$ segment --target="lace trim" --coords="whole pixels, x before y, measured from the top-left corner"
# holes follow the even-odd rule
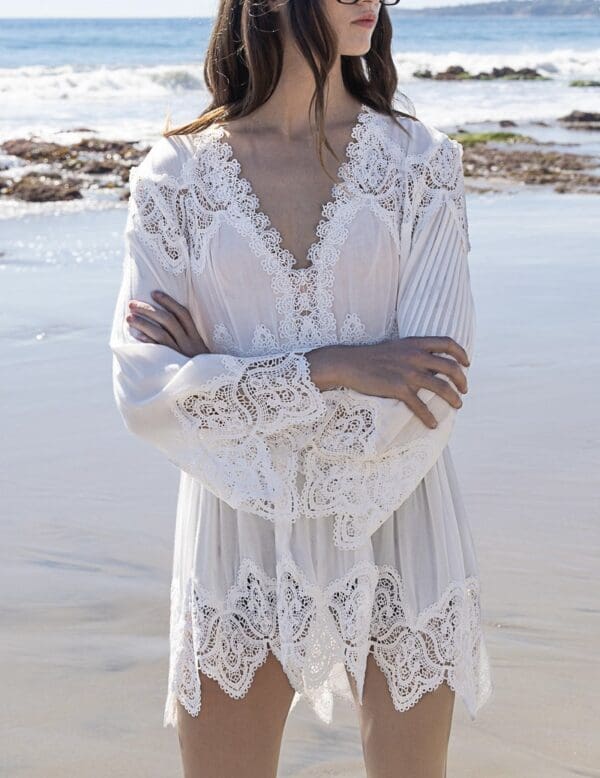
[[[232,355],[220,355],[225,371],[206,382],[196,391],[187,391],[175,400],[174,410],[178,418],[195,433],[200,432],[206,440],[215,438],[233,440],[255,433],[271,435],[281,432],[292,425],[309,423],[323,414],[325,407],[321,392],[316,388],[311,379],[309,362],[302,352],[291,352],[283,354],[250,360]]]
[[[138,165],[130,170],[130,196],[126,232],[137,235],[152,252],[164,270],[176,276],[186,271],[188,249],[185,237],[185,211],[184,202],[186,193],[177,179],[167,174],[157,175],[142,174]]]
[[[358,344],[367,341],[366,328],[360,317],[355,313],[347,313],[340,329],[340,343],[349,344]]]
[[[221,322],[217,322],[213,328],[213,342],[214,348],[212,350],[217,353],[236,354],[237,350],[235,340],[227,326]]]
[[[233,335],[230,330],[224,322],[218,322],[213,327],[211,352],[231,354],[238,356],[263,356],[277,352],[282,347],[276,335],[268,326],[262,323],[256,324],[249,348],[245,348]],[[350,345],[369,344],[384,339],[398,337],[398,325],[397,318],[394,312],[390,315],[382,338],[368,336],[365,324],[357,313],[353,312],[346,315],[339,331],[339,343]]]
[[[299,450],[309,443],[313,423],[327,412],[324,397],[312,381],[309,362],[302,352],[290,352],[285,354],[250,360],[232,355],[220,355],[225,371],[192,391],[186,390],[174,396],[171,409],[182,431],[182,444],[177,465],[203,482],[211,491],[234,507],[248,511],[269,520],[294,521],[298,511],[297,475]]]
[[[471,251],[464,184],[463,159],[463,146],[457,141],[445,136],[429,156],[419,155],[411,159],[407,169],[407,194],[413,214],[411,232],[411,239],[414,243],[417,233],[422,231],[444,201],[450,206],[462,238],[465,251]]]
[[[348,573],[321,589],[307,578],[289,555],[278,561],[276,577],[272,578],[250,558],[242,558],[235,582],[222,602],[193,577],[188,580],[182,598],[174,583],[172,590],[171,660],[164,724],[176,726],[176,700],[194,717],[201,708],[201,685],[198,669],[216,681],[231,698],[239,699],[247,694],[258,668],[266,661],[269,647],[280,662],[297,694],[307,696],[320,718],[329,723],[332,693],[350,698],[349,685],[333,680],[341,663],[356,679],[361,701],[367,657],[370,652],[385,675],[395,709],[404,712],[444,680],[464,698],[472,717],[493,691],[481,624],[479,583],[475,577],[450,583],[439,599],[419,614],[411,613],[400,573],[393,567],[359,560]]]
[[[373,532],[396,510],[413,491],[434,463],[438,452],[438,445],[430,434],[426,434],[377,457],[374,447],[374,440],[382,422],[378,421],[376,410],[366,396],[360,401],[343,393],[347,390],[341,389],[335,398],[326,397],[326,403],[331,409],[327,421],[314,424],[316,430],[312,444],[301,452],[301,468],[306,477],[300,497],[300,512],[314,519],[328,519],[333,521],[334,544],[343,549],[356,549],[365,543]],[[447,435],[446,428],[454,424],[454,416],[449,416],[438,425],[437,432]]]
[[[379,115],[363,104],[351,133],[352,139],[346,147],[347,161],[343,161],[338,170],[339,182],[333,186],[331,199],[323,206],[321,219],[316,229],[316,239],[310,246],[307,257],[310,266],[302,268],[293,267],[296,258],[282,246],[282,236],[259,206],[260,202],[249,181],[240,175],[242,166],[233,155],[233,148],[223,140],[224,128],[216,124],[194,137],[197,148],[196,155],[202,162],[202,179],[210,192],[218,184],[218,191],[207,197],[220,204],[222,214],[241,234],[249,239],[250,248],[259,259],[262,267],[272,280],[272,287],[277,297],[276,308],[281,317],[279,324],[279,340],[283,347],[314,347],[337,342],[336,323],[332,310],[334,277],[333,268],[339,259],[341,249],[348,235],[348,226],[360,208],[367,205],[386,223],[399,248],[398,214],[402,208],[402,195],[398,183],[399,173],[387,151],[385,138],[378,126]]]
[[[400,251],[401,232],[408,228],[412,240],[435,210],[434,202],[445,199],[452,207],[467,250],[471,248],[465,199],[462,144],[446,136],[432,150],[419,154],[410,154],[390,143],[381,116],[363,103],[346,150],[347,161],[341,163],[330,201],[324,205],[314,241],[308,252],[309,268],[294,268],[294,256],[282,246],[282,236],[260,209],[260,203],[248,180],[240,176],[241,167],[230,145],[222,140],[224,128],[216,124],[192,136],[194,151],[178,176],[142,173],[139,165],[131,169],[130,227],[134,224],[141,238],[154,252],[162,267],[169,272],[179,274],[189,266],[197,274],[204,272],[210,239],[218,230],[221,219],[227,219],[249,242],[251,248],[272,280],[272,286],[278,297],[278,311],[283,317],[279,327],[283,345],[320,345],[334,342],[334,321],[331,315],[333,275],[332,269],[338,260],[350,223],[360,208],[366,205],[386,224]]]

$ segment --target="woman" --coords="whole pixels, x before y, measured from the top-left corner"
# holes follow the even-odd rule
[[[374,0],[221,0],[206,59],[205,76],[213,102],[196,121],[166,133],[132,172],[124,270],[111,335],[115,399],[128,429],[160,449],[181,471],[171,587],[171,653],[164,725],[177,725],[185,776],[275,776],[285,721],[292,705],[303,695],[323,722],[331,722],[334,696],[356,703],[369,778],[444,776],[455,693],[459,692],[472,718],[491,693],[489,665],[481,625],[477,562],[448,446],[473,350],[474,312],[467,259],[469,245],[460,144],[410,114],[391,108],[397,85],[390,49],[391,23],[387,8]],[[323,165],[323,144],[340,163],[334,178]],[[309,118],[314,107],[318,144]]]

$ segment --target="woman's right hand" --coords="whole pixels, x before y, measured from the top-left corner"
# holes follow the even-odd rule
[[[453,338],[440,336],[414,336],[366,345],[336,345],[319,348],[306,354],[311,364],[311,374],[315,383],[323,389],[344,386],[365,394],[402,400],[428,427],[435,428],[438,422],[427,406],[417,395],[418,389],[425,388],[436,393],[456,408],[462,407],[462,401],[458,393],[448,381],[435,374],[442,374],[449,377],[459,391],[465,394],[468,390],[466,376],[460,365],[469,366],[469,359],[464,349]],[[448,354],[450,358],[440,354]]]

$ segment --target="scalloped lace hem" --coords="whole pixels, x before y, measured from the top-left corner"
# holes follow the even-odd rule
[[[177,727],[177,700],[191,716],[197,716],[201,708],[201,684],[199,671],[216,681],[231,698],[240,699],[248,693],[258,668],[267,660],[269,649],[278,659],[296,693],[293,705],[303,696],[323,723],[331,724],[334,697],[354,702],[347,672],[355,679],[361,705],[367,657],[370,652],[385,676],[395,709],[403,712],[417,703],[423,695],[445,681],[462,699],[472,720],[494,693],[489,661],[481,625],[479,580],[473,576],[449,584],[439,599],[417,615],[411,612],[400,573],[393,567],[359,560],[349,572],[322,588],[311,582],[290,557],[278,561],[275,579],[248,557],[241,560],[236,579],[223,600],[218,600],[193,577],[188,579],[182,598],[175,581],[171,590],[171,649],[168,686],[163,725]]]

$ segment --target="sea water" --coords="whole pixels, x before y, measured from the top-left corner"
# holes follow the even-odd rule
[[[201,113],[210,100],[203,79],[203,62],[213,21],[212,17],[164,19],[0,19],[0,140],[34,134],[50,139],[61,139],[61,131],[87,126],[105,137],[152,142],[162,131],[168,115],[174,124],[188,122]],[[392,10],[394,29],[393,54],[399,77],[399,90],[411,99],[418,117],[447,131],[464,124],[509,119],[516,121],[550,121],[573,110],[600,110],[600,88],[571,88],[570,79],[600,79],[600,21],[585,18],[428,15],[410,18]],[[535,68],[550,81],[476,81],[448,82],[418,79],[413,73],[420,70],[440,71],[457,64],[474,73],[504,66]]]

